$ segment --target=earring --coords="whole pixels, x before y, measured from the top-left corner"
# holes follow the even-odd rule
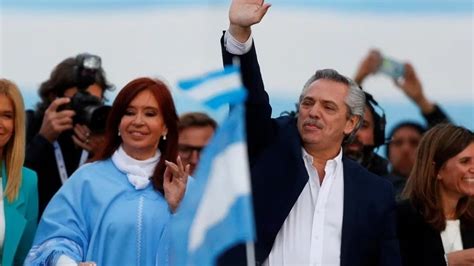
[[[120,136],[121,136],[121,134],[119,130],[117,135]]]
[[[164,140],[168,139],[166,137],[166,135],[167,134],[163,135],[163,140]]]

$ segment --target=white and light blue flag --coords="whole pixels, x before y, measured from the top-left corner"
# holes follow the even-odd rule
[[[171,265],[214,265],[217,258],[223,251],[239,243],[253,242],[255,235],[250,179],[245,132],[245,111],[243,102],[246,96],[246,92],[241,83],[239,70],[235,66],[197,78],[180,82],[180,87],[190,93],[194,99],[198,99],[215,109],[230,102],[232,106],[227,118],[216,131],[213,138],[203,151],[200,158],[200,162],[195,172],[193,185],[188,187],[184,198],[172,221],[171,230]]]
[[[238,67],[234,66],[227,66],[222,70],[211,72],[201,76],[189,79],[179,81],[178,84],[179,88],[189,97],[213,109],[217,109],[223,105],[230,104],[242,103],[246,96],[246,91],[241,82],[240,71]]]

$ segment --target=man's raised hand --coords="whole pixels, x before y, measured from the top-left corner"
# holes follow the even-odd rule
[[[229,14],[229,19],[230,23],[229,30],[232,35],[236,39],[241,42],[245,42],[250,36],[251,30],[251,26],[260,22],[270,7],[270,4],[266,3],[262,0],[233,0],[230,7]]]

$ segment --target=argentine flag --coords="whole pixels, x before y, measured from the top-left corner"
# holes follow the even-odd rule
[[[180,86],[196,98],[215,109],[226,103],[232,103],[228,117],[217,130],[213,138],[201,154],[200,163],[196,169],[193,184],[189,186],[184,198],[177,212],[173,218],[171,226],[171,265],[214,265],[217,258],[223,251],[239,243],[253,241],[255,236],[250,184],[250,177],[245,133],[244,108],[243,102],[247,91],[242,87],[239,70],[235,66],[194,79],[180,82]]]
[[[241,82],[240,71],[238,67],[234,66],[227,66],[222,70],[209,73],[202,76],[178,82],[178,86],[191,98],[213,109],[217,109],[223,105],[228,104],[233,104],[242,103],[245,99],[246,95],[246,91]]]

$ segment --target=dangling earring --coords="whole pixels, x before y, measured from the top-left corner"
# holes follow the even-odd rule
[[[163,135],[163,140],[164,140],[168,139],[166,137],[166,135],[167,134]]]
[[[121,136],[121,134],[119,130],[117,135],[120,136]]]

